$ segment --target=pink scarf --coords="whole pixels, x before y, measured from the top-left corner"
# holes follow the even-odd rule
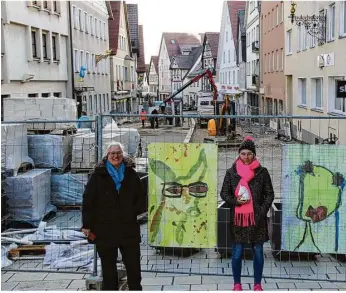
[[[250,226],[255,225],[255,221],[253,203],[251,192],[248,183],[254,178],[255,174],[254,170],[260,166],[260,162],[256,159],[249,165],[244,164],[239,158],[236,162],[236,168],[237,172],[241,179],[235,191],[235,197],[239,197],[238,193],[241,185],[246,188],[249,194],[250,198],[249,202],[240,206],[235,206],[235,211],[234,224],[237,226],[241,226],[246,227]]]

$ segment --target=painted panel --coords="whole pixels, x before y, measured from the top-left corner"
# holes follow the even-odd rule
[[[324,253],[346,253],[346,182],[345,178],[346,174],[346,146],[340,145],[285,145],[283,149],[283,194],[282,217],[282,249],[288,251]]]
[[[151,246],[160,247],[201,248],[212,248],[216,246],[217,206],[217,146],[212,144],[202,144],[154,143],[149,145],[149,187],[148,220],[148,241]]]

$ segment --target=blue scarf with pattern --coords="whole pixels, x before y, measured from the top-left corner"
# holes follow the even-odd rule
[[[117,191],[119,191],[121,187],[121,184],[124,178],[125,169],[125,165],[123,161],[119,167],[119,168],[114,167],[107,159],[106,166],[107,170],[110,175],[115,183]]]

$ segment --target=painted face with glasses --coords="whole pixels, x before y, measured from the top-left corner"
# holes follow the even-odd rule
[[[244,164],[248,165],[252,163],[255,157],[255,154],[249,150],[245,149],[243,149],[240,153],[239,155],[240,159]]]
[[[119,167],[122,162],[124,157],[123,156],[123,152],[120,147],[116,146],[112,146],[108,151],[107,156],[109,161],[113,166],[118,167]]]

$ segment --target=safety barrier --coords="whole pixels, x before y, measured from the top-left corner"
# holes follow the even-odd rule
[[[13,221],[2,234],[2,239],[17,237],[18,246],[10,266],[3,267],[4,270],[48,271],[100,274],[100,264],[96,257],[96,251],[92,245],[85,244],[85,238],[80,232],[81,222],[80,211],[81,189],[96,162],[102,158],[107,143],[114,140],[122,142],[130,155],[136,158],[137,170],[148,188],[147,201],[147,223],[141,223],[141,263],[143,272],[159,272],[181,274],[232,276],[229,207],[219,196],[226,172],[233,164],[238,155],[238,148],[244,137],[252,136],[256,144],[256,155],[264,167],[268,169],[274,188],[275,200],[267,215],[270,240],[264,244],[265,261],[263,274],[266,278],[346,281],[345,265],[346,243],[345,179],[346,173],[346,137],[343,133],[346,126],[346,117],[276,116],[260,115],[225,116],[188,114],[183,115],[147,115],[143,128],[140,115],[130,114],[99,115],[92,121],[92,131],[78,129],[75,133],[51,134],[51,132],[36,132],[33,136],[27,132],[28,157],[32,158],[35,164],[34,172],[50,169],[50,176],[67,176],[68,201],[73,193],[78,194],[66,209],[56,203],[56,189],[63,189],[64,179],[58,180],[55,188],[52,178],[50,190],[41,180],[36,181],[50,194],[50,205],[54,206],[51,218],[45,219],[47,225],[15,226]],[[62,137],[72,137],[71,153],[67,165],[47,166],[36,163],[42,158],[65,162],[54,155],[64,151]],[[222,117],[223,135],[209,136],[207,128],[200,128],[199,119],[215,119],[218,128]],[[253,276],[251,247],[245,247],[242,276]],[[26,254],[23,241],[32,241],[37,250],[44,248],[46,254],[35,256]],[[18,195],[18,184],[14,181],[8,183],[5,192]],[[25,237],[17,229],[37,229],[35,236]],[[12,151],[24,153],[25,143],[12,144]],[[14,198],[15,205],[9,207],[11,212],[17,207],[24,208],[22,198]],[[45,139],[44,147],[38,142],[42,135],[56,135],[61,137]],[[77,189],[74,177],[76,173],[83,178]],[[24,175],[31,171],[26,171],[23,175],[7,174],[7,181]],[[120,128],[113,121],[126,121]],[[66,120],[53,123],[66,123]],[[15,120],[15,124],[24,124]],[[232,128],[233,120],[236,128]]]

